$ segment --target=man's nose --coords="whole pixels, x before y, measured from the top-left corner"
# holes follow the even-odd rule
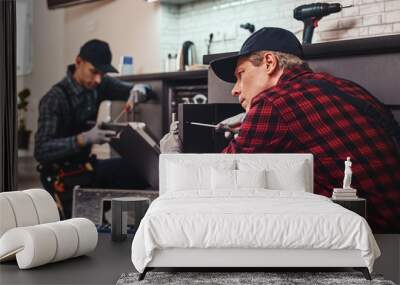
[[[240,90],[237,83],[236,83],[233,88],[231,92],[232,96],[234,97],[238,97],[240,94]]]

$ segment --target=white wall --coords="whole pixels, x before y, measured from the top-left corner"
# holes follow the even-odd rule
[[[38,104],[40,99],[48,90],[48,89],[62,77],[64,73],[64,56],[63,52],[64,40],[64,10],[49,11],[47,8],[47,0],[35,0],[33,7],[32,47],[33,51],[33,68],[31,73],[24,76],[17,76],[17,93],[25,88],[29,88],[31,92],[31,96],[29,102],[27,116],[27,128],[34,131],[37,129],[38,109]],[[33,140],[33,133],[31,137],[31,143]],[[29,150],[32,151],[32,146]]]
[[[118,68],[120,55],[132,55],[134,58],[134,69],[135,73],[143,73],[156,72],[160,70],[160,26],[160,11],[158,3],[147,3],[142,0],[104,0],[102,1],[66,8],[65,13],[64,64],[66,65],[72,62],[79,51],[80,46],[85,42],[93,38],[97,38],[107,41],[110,45],[113,55],[113,65]]]

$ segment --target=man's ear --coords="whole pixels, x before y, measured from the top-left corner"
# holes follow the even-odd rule
[[[79,67],[83,62],[83,59],[79,56],[78,55],[75,59],[75,67]]]
[[[278,60],[276,56],[272,53],[270,52],[266,52],[264,55],[264,62],[266,69],[267,67],[267,72],[268,74],[272,74],[279,69]]]

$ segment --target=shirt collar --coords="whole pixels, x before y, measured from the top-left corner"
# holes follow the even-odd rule
[[[67,83],[73,92],[73,93],[77,95],[84,91],[84,88],[75,80],[73,76],[75,69],[75,65],[73,64],[69,65],[68,64],[66,78],[67,79]]]
[[[277,89],[278,88],[279,89],[281,85],[286,84],[295,79],[307,73],[308,73],[312,72],[311,67],[310,69],[307,65],[305,66],[297,65],[289,68],[285,68],[281,76],[276,85],[262,92],[253,98],[251,105],[252,106],[255,104],[267,95],[267,96],[272,97],[276,95],[276,93],[272,91]]]
[[[307,66],[297,65],[289,68],[285,68],[277,84],[278,86],[289,81],[291,81],[295,79],[300,76],[304,75],[306,73],[312,72],[312,70]]]

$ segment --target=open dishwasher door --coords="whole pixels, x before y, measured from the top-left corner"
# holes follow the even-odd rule
[[[159,161],[160,149],[158,144],[145,130],[145,124],[141,122],[132,122],[126,124],[118,133],[117,137],[112,139],[110,143],[111,147],[122,157],[127,160],[128,164],[132,167],[132,171],[144,178],[151,187],[151,190],[159,190]]]

